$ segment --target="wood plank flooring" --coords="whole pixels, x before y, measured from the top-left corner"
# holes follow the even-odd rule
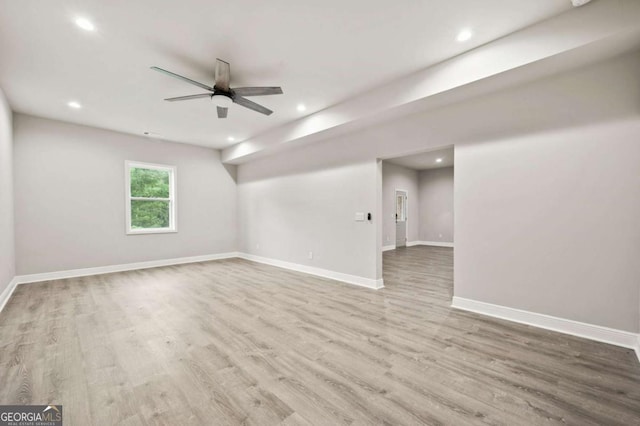
[[[374,291],[237,259],[201,263],[47,282],[19,286],[0,317],[0,404],[64,404],[65,425],[190,425],[365,425],[376,424],[401,425],[556,425],[640,425],[640,364],[629,350],[450,309],[452,282],[452,249],[418,246],[384,253],[386,289]]]

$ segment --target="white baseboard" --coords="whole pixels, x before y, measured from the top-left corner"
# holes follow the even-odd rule
[[[33,283],[58,279],[62,279],[118,272],[182,264],[208,261],[240,257],[249,260],[274,266],[344,282],[373,289],[379,289],[384,287],[382,279],[377,280],[346,274],[324,269],[267,258],[236,252],[169,259],[87,268],[16,276],[8,287],[0,296],[0,303],[4,304],[17,284]]]
[[[420,246],[418,245],[430,246],[443,247],[454,248],[454,242],[446,242],[424,241],[413,241],[411,242],[407,242],[406,245],[407,247]],[[396,245],[389,245],[387,246],[383,246],[382,250],[383,252],[396,249]]]
[[[635,350],[640,361],[640,350],[639,343],[640,335],[630,332],[575,321],[507,307],[454,296],[452,303],[452,307],[485,315],[541,328],[588,339],[611,344]]]
[[[433,246],[440,247],[447,247],[451,248],[455,247],[453,242],[449,242],[429,241],[417,241],[416,244],[417,245]]]
[[[225,259],[238,257],[238,253],[234,252],[217,254],[167,259],[115,265],[51,272],[16,276],[15,279],[18,284],[32,283],[46,281],[56,279],[61,279],[110,273],[174,265],[207,261]]]
[[[304,265],[263,257],[245,253],[239,253],[238,257],[248,260],[269,265],[300,272],[318,276],[335,280],[372,289],[379,289],[384,288],[383,279],[371,279],[342,273],[325,269]]]
[[[9,300],[14,291],[17,286],[18,282],[18,281],[15,276],[8,284],[4,291],[0,294],[0,312],[3,312],[2,311]]]

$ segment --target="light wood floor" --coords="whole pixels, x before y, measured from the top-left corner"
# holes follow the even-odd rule
[[[212,424],[301,425],[435,424],[574,425],[640,425],[640,366],[632,351],[450,309],[452,289],[452,249],[416,247],[384,253],[386,289],[373,291],[237,259],[20,285],[0,316],[0,404],[64,404],[65,425]]]

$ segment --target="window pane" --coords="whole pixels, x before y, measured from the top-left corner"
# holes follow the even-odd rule
[[[170,225],[169,215],[170,217],[170,201],[164,201],[131,200],[131,229],[138,229],[161,228],[168,228]]]
[[[396,196],[397,200],[396,211],[396,220],[400,222],[404,222],[406,219],[406,198],[405,196],[401,194],[397,194]]]
[[[130,172],[131,182],[131,197],[137,197],[169,198],[169,171],[140,168],[131,168]]]

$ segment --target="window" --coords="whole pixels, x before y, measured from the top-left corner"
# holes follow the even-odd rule
[[[127,161],[125,165],[126,199],[126,234],[139,234],[177,232],[176,221],[176,197],[175,192],[176,168],[172,166],[142,163]]]

